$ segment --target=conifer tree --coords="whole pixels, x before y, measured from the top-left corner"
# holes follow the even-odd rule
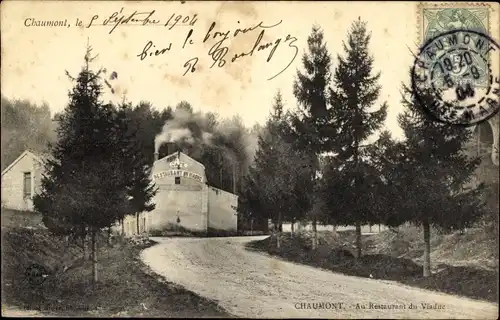
[[[275,99],[272,111],[268,119],[264,132],[259,135],[258,146],[253,164],[249,169],[249,173],[245,178],[245,190],[244,197],[245,211],[250,212],[272,220],[277,232],[277,245],[279,249],[282,223],[287,220],[299,220],[309,208],[308,198],[304,195],[303,188],[307,188],[310,182],[307,162],[309,158],[305,153],[294,150],[291,144],[285,141],[283,137],[287,129],[286,115],[283,110],[282,95],[278,92]]]
[[[480,161],[480,158],[472,158],[464,152],[466,144],[471,138],[472,132],[463,126],[457,126],[438,122],[431,118],[424,112],[424,108],[433,105],[433,96],[428,92],[419,92],[419,100],[407,87],[403,87],[403,104],[406,110],[399,116],[398,121],[404,132],[405,140],[400,147],[400,158],[399,165],[394,168],[393,181],[400,197],[392,199],[398,208],[395,219],[408,221],[422,226],[424,235],[424,261],[423,276],[430,276],[430,229],[431,225],[443,230],[459,230],[468,227],[485,213],[485,204],[481,197],[483,184],[475,185],[470,182]]]
[[[309,155],[311,164],[310,171],[311,175],[310,178],[313,182],[310,189],[305,191],[313,202],[315,197],[317,177],[319,169],[319,157],[321,153],[331,151],[331,139],[335,134],[335,126],[331,126],[328,104],[328,92],[331,79],[331,58],[324,42],[324,38],[323,31],[317,26],[313,26],[312,31],[307,41],[308,45],[308,52],[304,53],[302,60],[304,72],[297,71],[297,77],[294,83],[293,91],[298,103],[298,110],[293,116],[291,121],[294,145],[295,150],[303,150]],[[317,230],[318,210],[314,210],[309,213],[312,219],[314,236],[313,241],[313,249],[316,249],[318,243]]]
[[[92,47],[87,46],[84,66],[76,78],[69,77],[76,83],[69,95],[69,103],[59,117],[58,138],[56,143],[50,147],[51,157],[47,161],[44,175],[41,182],[41,193],[34,198],[34,209],[42,214],[45,225],[53,232],[61,234],[79,234],[84,236],[89,232],[92,240],[93,282],[94,286],[98,280],[97,267],[97,238],[103,228],[108,228],[131,211],[128,196],[130,185],[128,173],[129,165],[125,152],[128,142],[123,137],[123,125],[116,107],[101,102],[102,87],[100,83],[101,70],[95,72],[90,69],[90,63],[96,58],[91,56]]]
[[[367,186],[364,180],[366,171],[370,166],[362,161],[370,157],[364,149],[367,145],[366,140],[382,126],[387,114],[387,107],[385,103],[376,111],[372,109],[377,101],[380,91],[380,87],[377,83],[381,74],[372,75],[373,58],[369,53],[369,44],[371,36],[367,31],[366,23],[359,19],[352,24],[347,36],[347,42],[343,43],[346,57],[338,56],[338,63],[334,76],[334,88],[330,91],[331,111],[331,116],[338,130],[332,150],[335,154],[336,170],[342,170],[342,176],[347,179],[346,184],[351,187],[344,189],[345,193],[349,188],[349,194],[335,194],[334,197],[343,197],[350,207],[349,211],[345,211],[335,220],[340,220],[345,224],[356,224],[356,235],[357,256],[361,257],[361,224],[371,222],[373,218],[369,203],[365,198],[363,189]]]
[[[136,222],[137,234],[140,234],[140,213],[153,211],[156,205],[152,202],[157,190],[151,179],[151,174],[152,166],[149,158],[144,155],[144,148],[140,134],[140,129],[137,123],[131,120],[129,116],[133,110],[130,104],[123,103],[118,113],[118,121],[121,127],[122,137],[125,142],[124,154],[127,164],[126,168],[129,179],[129,183],[127,191],[131,214],[135,214]]]

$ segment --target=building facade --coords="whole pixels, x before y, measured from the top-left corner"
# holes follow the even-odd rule
[[[112,228],[115,232],[128,236],[137,234],[148,233],[152,230],[175,230],[184,229],[192,231],[208,232],[212,230],[217,231],[237,231],[237,211],[238,197],[231,193],[212,187],[207,184],[204,166],[200,163],[181,152],[177,152],[155,161],[152,172],[154,182],[159,189],[153,201],[156,206],[155,210],[125,217],[122,221],[117,221]],[[26,150],[2,172],[1,199],[3,208],[25,211],[33,211],[33,196],[40,191],[45,158],[48,156]]]
[[[148,221],[149,217],[147,212],[142,212],[136,216],[132,215],[128,215],[121,221],[116,222],[112,229],[115,234],[120,234],[129,237],[136,235],[145,234],[149,232],[148,226],[150,221]]]
[[[1,204],[2,208],[21,211],[34,211],[33,202],[33,197],[41,191],[41,181],[44,170],[44,162],[48,155],[42,153],[38,153],[30,150],[26,150],[7,167],[2,171],[1,180]],[[147,213],[140,213],[139,217],[135,216],[127,216],[121,221],[116,222],[112,229],[127,236],[148,232]]]
[[[209,186],[207,182],[204,165],[191,158],[182,152],[178,151],[155,161],[152,169],[153,180],[158,190],[153,201],[157,207],[149,214],[149,230],[153,231],[176,230],[184,230],[198,232],[223,231],[237,231],[237,211],[238,197],[231,193]]]
[[[500,119],[500,114],[497,114],[496,116],[471,128],[474,132],[474,137],[468,145],[467,153],[472,156],[481,158],[481,162],[477,169],[474,178],[470,183],[472,186],[483,182],[488,189],[484,195],[487,205],[492,214],[499,212],[499,155]]]
[[[500,114],[497,114],[496,116],[471,128],[474,133],[474,138],[467,144],[467,153],[472,156],[476,157],[477,156],[481,158],[481,163],[476,172],[476,182],[483,182],[490,185],[493,184],[498,183],[499,177],[499,144]]]
[[[44,156],[29,150],[25,150],[21,155],[2,171],[1,180],[1,204],[3,208],[24,211],[33,211],[33,197],[40,189],[43,170],[43,164]]]

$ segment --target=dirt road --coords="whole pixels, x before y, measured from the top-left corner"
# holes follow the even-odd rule
[[[414,288],[391,282],[347,276],[311,267],[283,261],[264,254],[245,250],[244,243],[261,237],[236,237],[234,238],[154,238],[159,244],[142,252],[142,258],[154,271],[167,279],[203,296],[215,300],[230,313],[236,316],[255,318],[271,317],[276,318],[284,317],[359,318],[438,318],[497,319],[498,305]]]
[[[48,317],[48,315],[46,315],[40,312],[32,310],[24,310],[16,307],[10,306],[2,305],[2,316],[9,317],[32,317],[37,318],[44,317]]]

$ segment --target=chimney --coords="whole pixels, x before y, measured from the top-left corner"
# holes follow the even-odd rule
[[[155,152],[154,155],[154,161],[157,161],[159,157],[159,153],[157,152]]]

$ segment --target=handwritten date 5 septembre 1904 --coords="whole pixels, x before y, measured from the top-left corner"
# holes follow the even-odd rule
[[[289,44],[285,48],[292,50],[293,56],[285,67],[276,74],[268,79],[269,81],[282,73],[288,68],[295,59],[298,53],[298,47],[294,44],[297,40],[297,38],[289,34],[285,37],[278,38],[270,42],[262,42],[266,29],[270,29],[275,27],[282,23],[282,21],[272,25],[264,25],[263,21],[251,27],[245,28],[238,28],[234,30],[228,30],[224,32],[219,31],[215,31],[216,23],[213,21],[203,39],[203,43],[216,41],[208,51],[207,55],[213,60],[210,68],[217,67],[221,68],[231,63],[234,63],[246,57],[252,56],[257,52],[266,50],[268,54],[266,62],[270,62],[278,48],[281,45]],[[246,51],[233,53],[228,57],[229,49],[227,41],[232,37],[233,39],[244,34],[251,34],[255,30],[260,30],[251,48]],[[141,51],[137,56],[142,60],[151,57],[163,55],[173,49],[172,43],[162,44],[161,47],[155,45],[152,41],[148,41]],[[186,69],[183,75],[195,72],[200,58],[196,56],[185,62],[184,67]],[[181,47],[182,50],[188,45],[194,44],[192,37],[195,29],[190,29]]]

